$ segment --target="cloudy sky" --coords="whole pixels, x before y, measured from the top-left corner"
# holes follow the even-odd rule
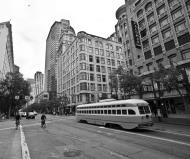
[[[44,73],[45,59],[45,45],[47,36],[49,32],[50,28],[55,21],[60,21],[61,19],[65,19],[70,20],[70,25],[74,28],[76,33],[80,31],[85,31],[88,33],[107,38],[109,36],[114,32],[114,27],[117,22],[115,17],[115,13],[118,8],[125,3],[125,0],[1,0],[0,11],[0,22],[11,21],[12,26],[13,38],[13,44],[15,64],[20,67],[20,71],[24,76],[24,78],[33,78],[36,71],[40,71]]]

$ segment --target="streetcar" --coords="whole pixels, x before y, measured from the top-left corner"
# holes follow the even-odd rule
[[[77,122],[84,122],[92,124],[103,125],[103,126],[118,125],[125,129],[129,129],[142,128],[151,127],[153,124],[152,115],[148,102],[145,101],[140,99],[117,100],[108,100],[107,98],[107,100],[96,103],[94,103],[79,105],[76,108],[76,118]]]

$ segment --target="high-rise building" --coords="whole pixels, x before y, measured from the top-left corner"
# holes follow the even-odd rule
[[[62,19],[60,22],[55,21],[53,25],[52,25],[47,38],[46,41],[46,50],[45,69],[45,91],[49,93],[49,95],[50,99],[55,97],[56,95],[57,90],[56,89],[57,84],[56,81],[57,81],[56,76],[57,76],[56,71],[56,62],[58,57],[62,50],[66,49],[67,47],[73,39],[73,36],[75,36],[75,32],[73,28],[70,26],[70,22],[67,20]]]
[[[116,32],[119,36],[123,44],[128,69],[132,71],[133,73],[137,72],[138,75],[143,76],[149,76],[157,68],[160,63],[165,67],[169,67],[171,62],[175,64],[176,66],[184,68],[190,77],[190,9],[190,0],[125,0],[125,5],[119,7],[116,13],[116,18],[118,19],[118,23],[116,26]],[[181,102],[179,96],[177,92],[174,91],[169,93],[168,92],[164,92],[165,103],[168,105],[173,105]],[[150,100],[154,100],[154,96],[150,93],[145,93],[143,96],[144,99]],[[151,88],[146,87],[149,91],[146,92],[152,92]]]
[[[10,23],[11,22],[2,22],[4,23],[0,23],[0,79],[4,79],[7,72],[13,72],[14,70],[14,59],[13,50],[12,33],[12,27]]]
[[[43,76],[42,72],[38,72],[40,71],[36,72],[34,76],[35,86],[35,96],[39,95],[44,89],[43,90],[44,86],[43,88],[44,84],[44,74]]]
[[[122,49],[121,43],[113,41],[97,36],[89,34],[83,31],[82,31],[77,34],[77,36],[74,41],[68,48],[68,49],[60,54],[59,58],[57,62],[58,69],[57,89],[58,95],[62,96],[63,95],[67,95],[70,99],[70,106],[78,104],[93,102],[97,102],[100,97],[108,98],[112,95],[109,86],[109,75],[111,71],[116,70],[119,65],[125,65],[124,58],[125,58]]]

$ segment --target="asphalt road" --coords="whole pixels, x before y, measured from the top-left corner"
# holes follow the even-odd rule
[[[190,159],[190,127],[186,126],[170,125],[156,123],[155,126],[149,129],[129,131],[117,128],[107,128],[100,126],[81,123],[77,123],[74,117],[47,116],[47,126],[44,130],[40,126],[39,116],[34,120],[22,119],[22,129],[28,149],[29,155],[31,159],[97,159],[167,159]],[[14,121],[6,121],[4,122],[0,122],[0,159],[21,159],[22,157],[21,153],[20,130],[15,130]]]

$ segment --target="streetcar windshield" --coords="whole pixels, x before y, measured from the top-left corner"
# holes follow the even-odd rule
[[[141,114],[147,114],[151,113],[149,107],[147,106],[138,106],[139,112]]]

